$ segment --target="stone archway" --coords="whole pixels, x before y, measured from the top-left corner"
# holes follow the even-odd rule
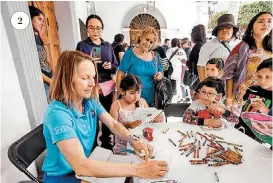
[[[146,14],[140,14],[134,18],[133,19],[130,24],[130,44],[137,44],[138,41],[140,36],[141,30],[148,26],[153,27],[159,31],[160,34],[160,27],[159,23],[152,15]]]
[[[167,24],[165,19],[162,13],[156,8],[149,6],[149,8],[153,9],[152,11],[148,11],[144,13],[144,9],[147,9],[147,5],[139,5],[141,6],[137,6],[130,10],[125,17],[122,26],[122,33],[124,34],[125,38],[125,42],[130,42],[130,26],[133,19],[139,15],[144,14],[151,15],[158,23],[161,34],[165,34],[161,31],[164,30],[164,32],[167,28]]]

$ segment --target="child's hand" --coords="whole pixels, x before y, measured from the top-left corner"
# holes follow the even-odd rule
[[[204,125],[207,126],[209,126],[215,128],[220,128],[222,125],[221,121],[218,119],[205,119],[204,121]]]
[[[269,109],[265,106],[264,102],[260,100],[255,100],[257,101],[253,101],[251,105],[254,109],[258,110],[262,113],[263,113],[267,114],[269,111]]]
[[[124,125],[126,128],[130,128],[133,129],[140,125],[142,122],[141,120],[135,120],[137,121],[132,121],[127,123]]]
[[[157,115],[152,122],[155,123],[163,122],[163,114],[162,113],[158,115]]]
[[[210,113],[214,114],[214,117],[217,118],[221,117],[221,115],[222,115],[226,112],[224,108],[219,106],[220,105],[214,104],[213,104],[209,106],[208,109]]]

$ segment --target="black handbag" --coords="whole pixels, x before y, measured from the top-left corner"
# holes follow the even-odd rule
[[[186,70],[184,76],[183,83],[188,86],[190,87],[197,81],[198,77],[198,76],[194,74],[194,66],[193,64],[195,63],[192,63],[192,68],[190,72],[190,70]]]
[[[154,98],[154,102],[153,106],[158,109],[164,109],[166,104],[171,101],[172,97],[173,97],[173,93],[172,84],[170,80],[168,78],[164,77],[159,81],[155,81],[155,87]],[[156,63],[156,71],[158,71],[158,59],[155,52],[155,54],[154,55]]]
[[[175,95],[177,94],[176,84],[176,80],[170,79],[172,88],[172,94]]]

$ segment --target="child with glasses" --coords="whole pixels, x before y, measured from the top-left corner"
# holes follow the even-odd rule
[[[223,74],[224,61],[220,58],[215,58],[208,60],[208,62],[206,64],[206,77],[215,77],[221,79],[221,78]],[[194,100],[198,99],[198,89],[194,90],[191,90],[191,94],[192,100]]]
[[[219,101],[221,101],[221,97],[225,95],[224,85],[223,81],[217,78],[213,77],[209,77],[199,84],[198,91],[198,99],[194,100],[193,102],[185,112],[183,116],[183,121],[187,123],[192,124],[212,127],[217,128],[222,127],[221,118],[225,118],[228,122],[238,123],[238,117],[230,111],[226,109],[224,105]]]

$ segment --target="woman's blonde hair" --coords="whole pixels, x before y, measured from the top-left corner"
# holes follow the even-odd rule
[[[150,34],[153,34],[155,37],[154,43],[151,49],[152,50],[157,47],[158,40],[159,38],[159,34],[157,30],[155,28],[151,27],[148,27],[144,28],[141,32],[140,36],[140,40],[144,37]]]
[[[95,85],[92,90],[91,98],[98,99],[98,81],[97,70],[96,65],[91,57],[81,52],[77,51],[66,51],[62,52],[57,62],[57,63],[50,86],[49,95],[50,96],[50,100],[55,100],[60,101],[69,106],[72,99],[76,94],[73,85],[73,80],[74,76],[77,74],[77,70],[79,63],[80,63],[87,60],[93,63],[95,68],[96,74],[94,79],[95,81]]]

